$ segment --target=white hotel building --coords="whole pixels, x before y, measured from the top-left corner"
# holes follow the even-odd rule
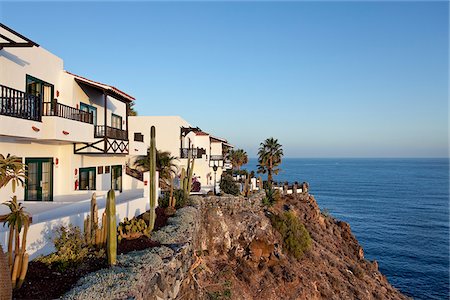
[[[116,210],[118,219],[129,218],[144,212],[148,208],[147,187],[148,174],[137,174],[129,170],[127,165],[135,156],[147,154],[150,128],[153,124],[157,131],[157,148],[178,157],[180,167],[186,167],[188,149],[194,148],[195,165],[194,174],[201,183],[203,192],[213,189],[213,166],[218,166],[216,174],[218,183],[224,163],[223,154],[231,147],[226,140],[214,137],[192,126],[180,117],[129,117],[129,104],[135,100],[132,96],[112,86],[91,80],[64,70],[63,60],[14,30],[0,23],[0,154],[19,156],[27,167],[26,187],[18,187],[15,194],[32,215],[33,221],[30,227],[27,242],[27,250],[31,258],[54,251],[51,241],[52,229],[63,224],[71,224],[82,227],[90,208],[90,196],[96,192],[100,216],[105,206],[105,194],[111,188],[116,190],[117,199]],[[9,200],[13,194],[10,185],[0,189],[0,203]],[[0,244],[6,245],[8,232],[6,227],[0,227]],[[6,206],[0,205],[0,215],[9,212]]]
[[[219,182],[224,164],[224,155],[231,146],[226,140],[215,137],[195,127],[180,117],[153,117],[149,116],[129,117],[129,104],[135,100],[132,96],[112,86],[91,80],[64,70],[63,60],[14,30],[0,23],[0,153],[4,155],[10,154],[20,157],[27,167],[27,178],[25,188],[20,187],[16,192],[19,201],[38,202],[74,202],[89,198],[94,190],[98,195],[104,195],[111,187],[119,193],[144,189],[143,178],[137,179],[127,172],[127,164],[133,161],[133,157],[147,154],[150,126],[156,126],[158,150],[169,151],[171,155],[177,157],[180,168],[186,168],[189,148],[195,159],[194,176],[201,182],[203,191],[212,190],[214,183],[214,166],[219,166],[216,172],[216,182]],[[8,200],[12,193],[10,186],[0,189],[0,199]],[[4,212],[0,207],[0,213]]]

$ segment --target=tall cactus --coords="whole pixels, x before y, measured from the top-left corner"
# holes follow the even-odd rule
[[[247,197],[249,196],[250,190],[250,177],[248,174],[245,180],[243,192],[244,192],[244,196]]]
[[[116,265],[117,247],[117,235],[116,216],[115,193],[113,189],[109,190],[107,195],[106,212],[107,234],[107,249],[108,265]]]
[[[91,241],[95,241],[96,239],[96,234],[98,227],[98,208],[96,199],[96,195],[97,194],[93,193],[91,199],[91,234]]]
[[[149,219],[149,229],[151,232],[154,228],[156,217],[155,209],[156,205],[156,149],[155,126],[152,126],[150,134],[151,136],[150,145],[149,158],[148,156],[149,162],[149,173],[150,177],[149,190],[149,200],[150,204]]]
[[[187,196],[188,196],[191,190],[192,186],[193,171],[194,169],[195,158],[191,156],[190,162],[188,159],[188,170],[189,168],[188,175],[187,192]],[[193,150],[192,148],[191,152],[191,154]]]

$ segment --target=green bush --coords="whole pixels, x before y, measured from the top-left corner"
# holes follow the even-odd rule
[[[265,196],[262,200],[262,204],[266,206],[271,206],[281,199],[281,195],[280,191],[269,186],[265,191],[266,195]]]
[[[186,197],[182,189],[178,189],[173,191],[173,194],[176,200],[175,208],[178,209],[184,207],[189,204],[188,203],[188,197]],[[159,199],[159,203],[158,201],[159,206],[165,208],[169,206],[169,203],[170,193],[165,191]]]
[[[223,175],[220,182],[220,190],[224,193],[233,195],[237,196],[240,193],[238,185],[235,182],[232,176],[228,175]]]
[[[306,251],[311,247],[312,241],[310,236],[307,230],[304,225],[300,222],[293,212],[285,212],[280,215],[272,215],[270,219],[273,227],[282,235],[283,239],[283,247],[291,254],[297,259],[301,258]]]
[[[64,226],[58,227],[55,231],[55,238],[52,240],[56,249],[56,252],[49,255],[37,258],[36,260],[60,271],[63,271],[86,258],[95,256],[99,257],[104,255],[104,250],[97,251],[87,244],[83,235],[79,228],[70,224],[68,227]]]

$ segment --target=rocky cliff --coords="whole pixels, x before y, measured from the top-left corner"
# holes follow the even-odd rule
[[[377,263],[365,260],[363,250],[352,233],[349,224],[322,214],[313,196],[306,194],[302,194],[285,196],[270,209],[261,205],[262,193],[246,199],[232,196],[218,197],[194,197],[193,201],[199,210],[199,229],[196,235],[195,256],[190,272],[190,277],[185,280],[178,297],[184,299],[408,299],[389,284],[386,278],[379,272]],[[301,222],[310,234],[309,247],[298,259],[286,250],[287,245],[279,231],[272,226],[273,216],[281,215],[287,211]]]

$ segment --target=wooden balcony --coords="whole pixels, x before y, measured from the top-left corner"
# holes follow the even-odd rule
[[[95,128],[94,137],[97,138],[107,138],[119,140],[123,140],[128,141],[128,132],[124,130],[108,126],[102,125],[96,125]]]
[[[40,97],[36,96],[2,85],[0,85],[0,115],[3,115],[18,118],[24,119],[28,120],[41,121],[42,111],[42,102]]]
[[[55,116],[63,118],[77,121],[90,124],[93,124],[93,117],[92,113],[87,112],[56,102],[43,102],[43,116]]]

